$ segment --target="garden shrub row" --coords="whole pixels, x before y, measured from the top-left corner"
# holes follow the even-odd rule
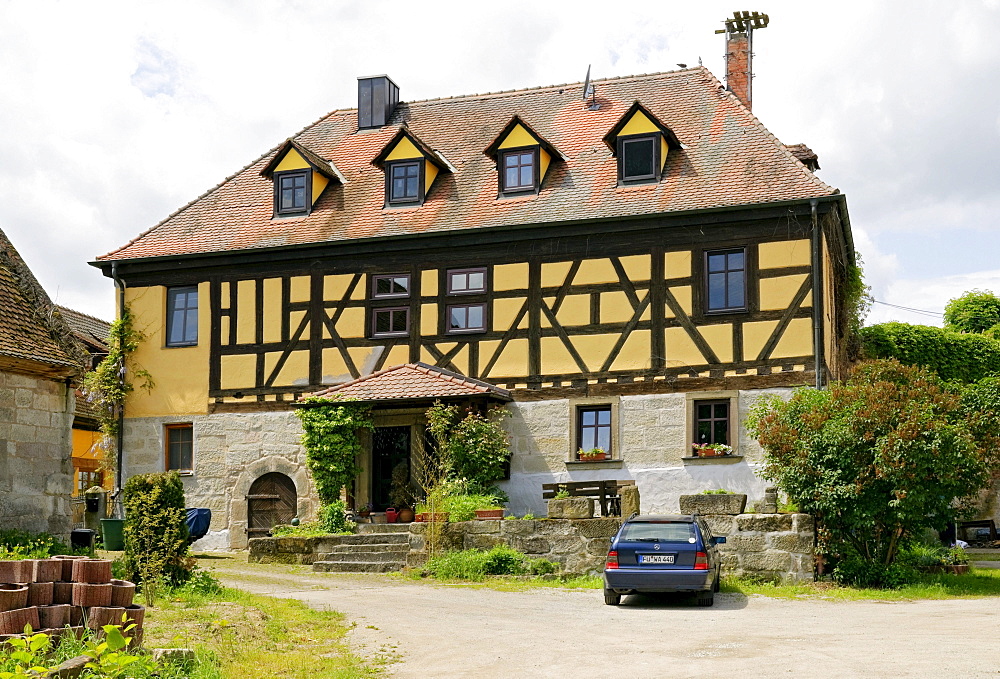
[[[860,334],[864,353],[867,358],[894,358],[905,364],[926,367],[934,371],[943,379],[973,382],[987,376],[1000,373],[1000,341],[983,335],[957,332],[940,328],[895,322],[890,322],[862,328]]]

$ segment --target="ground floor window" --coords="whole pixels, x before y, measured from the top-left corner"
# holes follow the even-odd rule
[[[89,471],[77,470],[76,476],[77,482],[77,489],[80,494],[94,486],[103,486],[103,472],[99,471]]]
[[[616,458],[618,421],[617,401],[600,401],[596,399],[581,399],[581,401],[571,401],[571,425],[570,438],[571,442],[570,461],[589,462],[597,462]]]
[[[693,442],[699,444],[717,444],[732,445],[730,434],[730,400],[705,400],[694,402],[694,429]]]
[[[189,423],[184,424],[172,424],[166,426],[166,470],[185,471],[189,472],[193,470],[193,426]]]

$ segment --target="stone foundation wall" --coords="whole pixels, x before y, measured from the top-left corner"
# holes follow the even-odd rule
[[[52,533],[67,542],[72,525],[70,501],[73,486],[71,430],[75,406],[74,393],[65,383],[0,371],[0,528]]]
[[[814,559],[815,533],[813,516],[805,514],[741,514],[737,515],[705,515],[706,520],[715,536],[727,536],[727,543],[718,546],[723,555],[723,572],[743,576],[792,583],[814,581]]]

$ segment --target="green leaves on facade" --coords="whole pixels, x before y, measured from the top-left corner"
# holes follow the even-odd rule
[[[506,433],[499,422],[510,413],[505,407],[492,408],[486,416],[474,411],[465,411],[457,405],[445,405],[438,401],[427,412],[428,430],[435,442],[441,467],[447,470],[446,476],[466,480],[471,493],[488,493],[493,484],[504,477],[504,471],[511,454]]]
[[[362,469],[357,462],[362,450],[358,432],[373,428],[370,408],[360,403],[344,400],[335,401],[327,398],[308,397],[296,411],[304,430],[302,442],[307,454],[307,463],[317,488],[317,492],[322,505],[327,506],[339,500],[342,488],[352,483]]]

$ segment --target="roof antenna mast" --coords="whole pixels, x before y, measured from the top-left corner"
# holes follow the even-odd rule
[[[752,36],[755,29],[767,28],[769,21],[769,15],[753,11],[735,11],[733,17],[724,20],[725,28],[716,30],[716,34],[726,33],[726,79],[727,89],[732,92],[750,109],[752,101],[752,55]]]
[[[600,104],[596,103],[596,86],[591,83],[590,76],[591,65],[588,65],[588,67],[583,90],[583,101],[587,101],[588,97],[590,98],[590,104],[587,109],[591,111],[596,111],[600,109]]]

